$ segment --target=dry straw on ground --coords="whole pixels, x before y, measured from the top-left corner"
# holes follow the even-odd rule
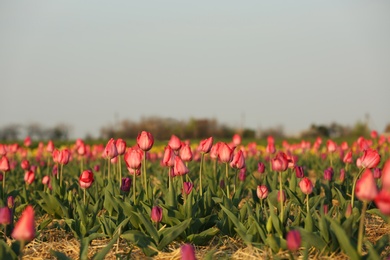
[[[78,259],[80,246],[79,241],[70,233],[66,233],[63,229],[59,228],[63,223],[54,221],[51,225],[41,232],[38,237],[27,245],[24,252],[24,259],[31,259],[35,260],[46,259],[56,259],[50,254],[50,250],[54,250],[63,253],[72,259]],[[231,237],[217,236],[206,246],[195,246],[197,259],[203,259],[208,255],[212,254],[212,259],[233,259],[240,260],[263,259],[272,259],[276,258],[283,259],[289,259],[291,255],[286,251],[282,251],[275,255],[267,248],[261,249],[244,245],[241,240],[231,238]],[[109,260],[114,259],[127,259],[127,255],[131,259],[148,259],[140,249],[121,239],[118,246],[116,243],[105,258]],[[369,241],[374,243],[385,234],[390,234],[390,226],[379,217],[367,214],[366,223],[366,236]],[[150,259],[165,260],[176,260],[180,259],[180,249],[181,243],[173,242],[165,251]],[[97,239],[92,241],[89,247],[88,258],[92,257],[95,253],[101,250],[111,240],[107,239]],[[321,255],[316,249],[309,250],[311,259],[349,259],[347,255],[338,252],[328,256]],[[381,254],[384,258],[390,254],[390,246]],[[292,257],[295,259],[303,259],[303,256],[298,252]]]

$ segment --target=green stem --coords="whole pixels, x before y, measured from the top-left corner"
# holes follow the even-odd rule
[[[63,164],[61,164],[60,171],[60,187],[62,187],[63,173]]]
[[[199,176],[200,194],[201,198],[203,196],[203,192],[202,179],[202,173],[203,163],[204,153],[201,153],[201,158],[200,165]]]
[[[111,166],[111,162],[109,157],[107,161],[108,165],[108,180],[112,179],[111,178],[111,174],[110,172],[111,168],[110,170]]]
[[[146,198],[148,198],[148,188],[147,181],[146,166],[146,151],[144,151],[143,162],[143,167],[144,187],[146,194]]]
[[[119,187],[121,187],[122,179],[122,172],[121,168],[122,170],[121,162],[121,158],[119,154],[118,157],[119,155],[118,161],[118,165],[117,165],[119,169]]]
[[[359,254],[361,255],[362,253],[362,249],[363,235],[364,229],[365,215],[367,207],[367,201],[364,200],[363,202],[363,206],[361,214],[359,226],[358,241],[357,249]]]
[[[229,167],[228,163],[225,163],[226,167],[226,183],[225,183],[227,190],[227,197],[230,198],[230,192],[229,177],[228,173],[229,169],[228,167]]]
[[[134,169],[133,178],[133,199],[134,205],[137,205],[136,200],[136,169]]]
[[[281,210],[280,217],[281,223],[283,224],[284,213],[283,200],[283,188],[282,177],[282,173],[280,170],[279,175],[279,181],[280,191],[279,198]]]
[[[83,157],[81,157],[80,160],[80,172],[83,172]]]
[[[351,204],[352,208],[354,207],[354,203],[355,191],[356,184],[358,179],[365,168],[362,168],[359,172],[357,176],[354,177],[351,196],[352,196],[351,199]]]
[[[20,242],[20,249],[19,256],[18,256],[20,260],[24,259],[23,258],[23,252],[25,244],[25,242],[26,241],[22,240]]]
[[[333,153],[330,153],[330,165],[333,169]]]
[[[306,194],[307,208],[307,213],[310,214],[309,201],[309,194]]]
[[[3,171],[3,178],[2,182],[3,194],[3,201],[5,198],[5,185],[6,175],[6,171]]]
[[[84,190],[84,194],[83,198],[84,202],[84,206],[86,206],[86,188],[82,189]]]

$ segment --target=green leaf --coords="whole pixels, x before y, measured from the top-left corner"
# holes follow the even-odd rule
[[[245,227],[238,219],[234,214],[225,207],[221,205],[220,205],[223,210],[228,216],[235,226],[235,229],[237,233],[244,241],[247,245],[250,245],[252,242],[252,235],[251,235],[247,233],[247,229]]]
[[[355,250],[356,246],[352,244],[352,243],[349,236],[348,236],[340,225],[340,224],[328,216],[325,216],[330,223],[331,229],[335,234],[343,251],[352,259],[360,259],[360,257],[357,251]]]
[[[104,207],[108,212],[110,217],[111,216],[112,216],[113,211],[114,207],[114,205],[118,205],[114,202],[112,194],[110,193],[108,189],[105,190],[104,201]]]
[[[155,244],[154,245],[153,240],[142,232],[137,230],[131,230],[122,234],[121,237],[133,243],[143,251],[146,256],[151,257],[155,255],[157,255],[158,251]]]
[[[365,212],[376,215],[380,217],[386,222],[388,222],[389,218],[390,217],[388,217],[381,212],[378,208],[375,208],[368,210]]]
[[[191,222],[192,219],[187,219],[179,224],[169,228],[167,228],[160,230],[159,234],[162,238],[157,248],[160,250],[161,250],[175,239],[185,231]]]
[[[217,235],[220,231],[218,228],[214,227],[212,227],[198,234],[192,234],[187,237],[187,239],[191,244],[200,245],[206,245],[213,237]]]
[[[50,250],[50,254],[56,258],[58,260],[71,260],[73,259],[69,257],[64,254],[64,253],[52,250],[51,248]]]
[[[310,211],[307,215],[306,213],[305,224],[305,230],[309,232],[313,232],[313,221]]]
[[[310,232],[302,228],[298,228],[299,231],[301,235],[302,241],[307,243],[309,248],[310,247],[313,246],[321,252],[327,247],[327,245],[325,241],[316,233]]]
[[[112,247],[117,240],[119,236],[117,235],[118,236],[114,236],[108,244],[101,250],[94,255],[92,259],[95,260],[104,260],[106,255],[109,253]]]
[[[142,223],[146,229],[146,230],[155,242],[157,244],[159,241],[159,235],[156,229],[156,228],[151,221],[149,217],[149,219],[146,219],[144,215],[138,212],[139,213],[135,213],[141,221]]]

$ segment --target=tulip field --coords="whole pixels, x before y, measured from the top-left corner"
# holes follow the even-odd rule
[[[66,144],[49,141],[32,143],[29,137],[19,143],[0,143],[0,222],[1,226],[0,259],[220,259],[387,259],[390,255],[390,139],[373,131],[370,138],[361,137],[352,141],[324,139],[276,142],[271,136],[260,145],[255,142],[246,142],[237,134],[227,141],[216,141],[212,137],[202,140],[181,140],[173,134],[169,141],[155,141],[152,133],[142,131],[135,140],[110,139],[103,143],[89,144],[80,139]]]

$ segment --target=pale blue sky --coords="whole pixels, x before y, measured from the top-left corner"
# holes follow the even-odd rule
[[[286,133],[296,133],[309,127],[311,123],[328,124],[334,121],[351,126],[358,120],[364,120],[367,113],[371,118],[371,126],[381,132],[390,120],[390,1],[168,1],[0,1],[0,127],[13,123],[27,124],[36,121],[47,127],[63,122],[73,125],[73,137],[84,137],[86,133],[98,135],[100,127],[114,122],[116,113],[120,121],[126,118],[138,121],[139,117],[156,115],[181,119],[192,117],[217,118],[219,122],[239,127],[244,114],[244,127],[261,128],[283,125]]]

